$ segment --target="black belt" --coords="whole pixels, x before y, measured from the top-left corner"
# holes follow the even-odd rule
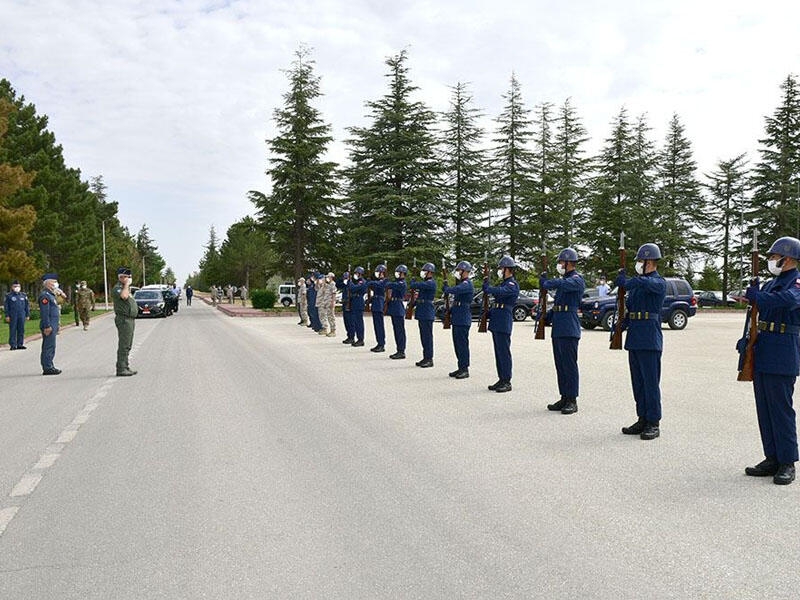
[[[418,298],[416,301],[416,303],[432,303],[432,300]]]
[[[660,319],[660,314],[655,314],[648,312],[629,312],[627,315],[630,320],[643,320],[654,319],[652,320]]]
[[[399,301],[403,299],[401,298],[396,298],[392,297],[391,299],[390,297],[390,301]]]
[[[770,322],[762,321],[758,321],[758,330],[767,332],[783,334],[785,333],[794,334],[800,333],[800,327],[783,323]]]
[[[459,301],[455,301],[450,305],[453,306],[459,306],[463,304],[463,303]]]
[[[569,312],[570,310],[570,306],[568,305],[554,305],[551,309],[555,312]],[[575,311],[574,307],[572,310]]]

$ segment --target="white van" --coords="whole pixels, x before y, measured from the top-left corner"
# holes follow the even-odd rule
[[[295,290],[295,284],[283,284],[279,285],[278,292],[278,301],[285,307],[289,306],[296,303]]]

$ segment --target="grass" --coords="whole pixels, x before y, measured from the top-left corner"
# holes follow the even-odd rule
[[[31,320],[25,322],[25,337],[35,334],[40,333],[39,320]],[[9,341],[9,324],[3,321],[3,327],[0,327],[0,345],[7,345]],[[68,324],[74,324],[74,317],[72,313],[67,314],[61,314],[60,323],[62,327]],[[90,315],[93,319],[97,315],[107,312],[103,310],[91,311]]]

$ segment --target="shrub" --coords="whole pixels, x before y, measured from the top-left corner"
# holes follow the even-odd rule
[[[63,314],[68,314],[72,313],[73,309],[73,308],[71,304],[65,304],[60,307],[60,313]]]
[[[260,309],[269,309],[273,308],[276,302],[277,298],[276,292],[272,290],[256,289],[251,292],[250,297],[251,295],[252,307]]]
[[[30,319],[33,321],[40,320],[40,310],[31,308],[30,313]]]

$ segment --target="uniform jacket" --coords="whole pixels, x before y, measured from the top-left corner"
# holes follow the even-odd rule
[[[329,308],[331,308],[334,306],[336,300],[337,292],[337,287],[335,281],[332,281],[324,285],[327,287],[326,300]]]
[[[419,282],[411,282],[410,287],[413,290],[419,290],[415,308],[415,319],[425,321],[435,321],[435,311],[433,303],[437,288],[437,284],[433,277]]]
[[[367,282],[362,278],[356,282],[351,279],[348,285],[348,291],[350,296],[351,312],[363,312],[365,308],[365,300],[364,295],[367,291]]]
[[[308,306],[316,307],[317,291],[315,285],[307,285],[307,298]]]
[[[391,292],[390,300],[388,306],[387,315],[397,317],[401,317],[405,315],[405,308],[403,302],[407,287],[406,281],[403,279],[392,282],[386,282],[386,288],[392,291]]]
[[[30,315],[29,301],[27,295],[23,292],[12,292],[7,293],[5,298],[4,307],[6,317],[13,317],[23,315],[28,318]]]
[[[625,285],[628,292],[626,302],[626,306],[629,317],[625,345],[625,350],[640,350],[663,351],[663,338],[661,330],[661,310],[663,306],[666,294],[666,281],[655,271],[648,274],[627,279]],[[632,313],[637,313],[638,317],[645,312],[649,313],[648,318],[633,318]]]
[[[385,279],[376,279],[368,282],[368,287],[373,290],[373,294],[371,302],[371,311],[374,313],[383,313],[384,305],[384,298],[387,282]]]
[[[329,291],[327,286],[324,282],[320,284],[314,284],[317,291],[316,298],[315,306],[318,308],[325,306],[327,301],[327,298]]]
[[[138,313],[138,307],[133,293],[130,294],[127,300],[121,299],[121,293],[123,288],[122,284],[118,282],[112,290],[112,296],[115,315],[118,317],[135,319]]]
[[[92,308],[95,304],[95,300],[93,291],[87,287],[88,288],[80,289],[75,293],[76,299],[76,305],[80,308]]]
[[[472,301],[475,294],[473,282],[469,279],[465,279],[453,286],[444,286],[443,293],[453,295],[453,300],[450,304],[451,325],[462,327],[470,327],[472,323],[471,306]]]
[[[296,287],[296,296],[297,304],[302,305],[307,305],[308,300],[307,293],[307,288],[305,284]]]
[[[494,299],[494,304],[489,313],[489,321],[488,330],[496,333],[511,334],[513,325],[513,312],[519,293],[519,286],[513,276],[506,279],[498,286],[489,286],[487,281],[484,281],[483,288],[484,293],[490,294]]]
[[[60,309],[55,298],[54,294],[45,288],[40,294],[38,298],[38,302],[40,311],[40,331],[51,327],[54,333],[58,330],[60,322]]]
[[[342,311],[349,311],[348,305],[349,285],[349,280],[337,280],[335,283],[336,289],[342,291]]]
[[[759,309],[758,320],[774,324],[777,330],[782,323],[793,329],[783,334],[760,329],[754,348],[754,371],[772,374],[794,376],[800,375],[800,338],[797,331],[800,324],[800,274],[796,268],[780,274],[774,279],[766,283],[756,295],[756,303]]]
[[[578,314],[578,310],[585,287],[585,281],[577,271],[573,270],[565,274],[562,278],[545,280],[544,288],[548,290],[552,289],[556,290],[554,305],[551,307],[552,313],[552,327],[551,338],[581,338],[581,328]]]

